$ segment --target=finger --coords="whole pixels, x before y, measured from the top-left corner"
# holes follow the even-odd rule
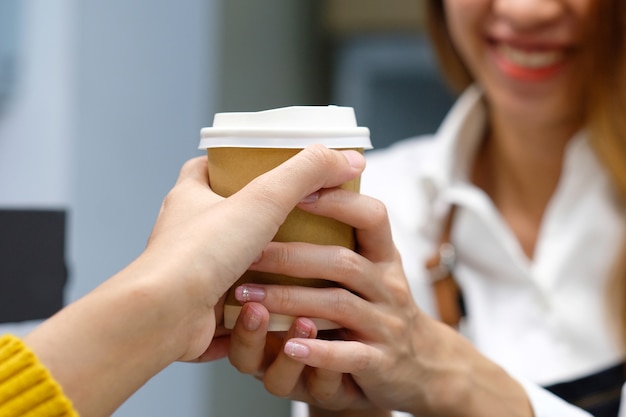
[[[305,380],[303,386],[299,387],[300,391],[294,394],[291,398],[297,401],[301,401],[326,410],[342,410],[342,415],[351,416],[362,415],[363,410],[371,408],[371,403],[365,398],[361,389],[356,383],[350,374],[344,374],[320,368],[306,367],[304,374]],[[352,412],[346,410],[351,408]]]
[[[239,302],[253,301],[261,303],[270,311],[274,313],[300,317],[330,320],[355,332],[360,333],[380,326],[383,320],[380,312],[364,299],[343,288],[334,287],[328,288],[318,288],[295,286],[245,284],[235,289]],[[243,299],[238,298],[242,294],[247,294],[247,298]]]
[[[184,163],[180,170],[179,175],[177,180],[177,184],[181,182],[189,179],[193,179],[198,181],[208,186],[208,161],[206,156],[199,156],[201,157],[196,157],[189,160]]]
[[[309,395],[314,399],[317,404],[322,405],[329,403],[336,404],[338,399],[346,398],[346,394],[344,388],[344,374],[337,372],[321,368],[312,368],[312,371],[309,373],[306,385]]]
[[[262,305],[254,303],[249,303],[244,305],[233,329],[231,335],[231,341],[229,355],[229,360],[240,372],[255,375],[261,375],[265,369],[264,359],[267,331],[269,324],[269,313]]]
[[[302,363],[295,361],[286,355],[282,349],[273,362],[267,369],[263,381],[266,389],[272,394],[283,397],[289,396],[299,382],[304,366]],[[314,324],[311,320],[304,318],[297,318],[288,332],[285,340],[293,338],[315,338],[316,334],[316,329]]]
[[[166,211],[166,207],[170,207],[176,199],[172,196],[180,194],[179,188],[184,188],[183,184],[189,185],[193,187],[201,187],[204,189],[196,194],[199,196],[206,196],[208,191],[212,196],[222,198],[213,193],[208,184],[208,166],[206,157],[196,157],[185,162],[181,168],[175,185],[169,192],[167,196],[161,205],[159,212],[159,218]],[[153,231],[158,231],[161,227],[160,223],[157,222]]]
[[[262,272],[267,272],[302,278],[323,279],[337,282],[343,287],[358,293],[362,297],[371,301],[384,293],[383,281],[376,274],[376,270],[370,261],[351,250],[340,246],[327,246],[296,242],[271,242],[263,251],[261,258],[251,265],[250,269]]]
[[[228,356],[230,345],[230,338],[226,336],[217,336],[219,337],[214,337],[206,351],[193,362],[208,362],[223,358]]]
[[[398,259],[398,254],[393,242],[388,215],[385,205],[380,201],[370,197],[338,188],[334,189],[322,190],[318,193],[318,198],[313,200],[308,199],[300,203],[298,208],[317,215],[334,218],[355,228],[359,253],[375,262]]]
[[[256,178],[234,195],[233,203],[255,208],[250,214],[252,222],[261,219],[266,223],[268,217],[273,220],[276,231],[284,221],[287,215],[297,203],[313,192],[326,187],[334,187],[357,177],[363,170],[365,166],[365,161],[362,155],[355,151],[336,151],[330,150],[320,145],[313,145],[305,149],[274,169]]]
[[[334,372],[350,374],[357,376],[366,374],[379,369],[381,359],[380,352],[368,345],[354,341],[328,341],[316,339],[291,339],[286,342],[284,348],[284,352],[294,360],[299,361],[304,364],[316,368],[322,368]]]

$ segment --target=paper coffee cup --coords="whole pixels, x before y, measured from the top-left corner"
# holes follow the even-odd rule
[[[202,128],[199,148],[207,150],[210,185],[215,192],[225,197],[232,195],[256,177],[272,169],[311,144],[321,144],[334,149],[353,149],[361,151],[372,148],[368,129],[357,125],[355,114],[351,107],[329,106],[294,106],[257,112],[218,113],[214,116],[213,127]],[[355,248],[354,229],[335,220],[311,214],[296,208],[289,215],[275,236],[274,241],[285,242],[305,242],[323,245],[340,245],[351,249]],[[228,294],[224,310],[224,325],[232,329],[241,310],[241,305],[235,298],[233,289],[244,283],[276,284],[326,287],[336,284],[320,279],[305,279],[253,271],[248,271],[239,280]],[[287,331],[296,318],[270,313],[270,331]],[[319,330],[338,328],[338,324],[325,320],[313,318]],[[361,180],[358,178],[340,186],[358,193]]]

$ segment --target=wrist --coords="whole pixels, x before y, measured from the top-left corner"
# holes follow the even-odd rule
[[[170,362],[196,360],[208,349],[215,332],[216,324],[215,307],[221,298],[214,287],[214,280],[209,278],[217,275],[210,272],[206,264],[199,268],[192,261],[186,262],[183,256],[171,256],[167,262],[158,253],[144,252],[136,261],[119,274],[125,274],[124,281],[130,276],[137,279],[134,290],[140,298],[145,299],[144,313],[150,313],[141,327],[148,330],[148,335],[157,338],[166,350],[163,354]]]
[[[458,361],[465,366],[460,366],[432,385],[432,389],[429,396],[429,408],[431,412],[427,415],[453,417],[472,417],[477,416],[484,417],[505,415],[515,417],[533,417],[533,411],[525,391],[521,385],[500,367],[477,352],[472,348],[472,357],[468,362]]]
[[[125,320],[125,324],[121,326],[119,322],[111,325],[110,332],[117,333],[120,338],[135,345],[150,346],[155,358],[159,357],[167,364],[180,359],[188,348],[191,330],[195,322],[189,313],[197,311],[202,307],[197,305],[199,297],[194,297],[192,290],[185,285],[186,277],[182,275],[176,263],[155,262],[151,255],[144,253],[132,263],[107,281],[92,293],[109,300],[109,305],[106,307],[110,315],[114,308],[112,304],[116,306],[114,314],[121,320]]]
[[[124,401],[150,378],[171,363],[181,351],[177,335],[167,332],[168,313],[159,309],[161,291],[141,276],[145,271],[138,265],[131,265],[80,300],[68,306],[34,330],[24,340],[48,369],[67,395],[73,402],[81,415],[109,415]]]

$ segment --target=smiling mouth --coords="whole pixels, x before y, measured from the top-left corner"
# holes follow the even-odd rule
[[[532,70],[545,68],[554,66],[561,62],[565,55],[563,51],[559,50],[528,50],[522,49],[506,44],[499,44],[496,51],[505,59],[514,65]]]

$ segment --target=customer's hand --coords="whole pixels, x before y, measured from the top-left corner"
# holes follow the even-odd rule
[[[239,192],[226,200],[209,191],[205,156],[191,161],[183,168],[180,179],[165,200],[144,255],[150,257],[153,263],[161,268],[164,262],[171,263],[174,271],[168,284],[168,291],[180,291],[180,297],[173,297],[186,312],[192,311],[195,302],[198,314],[207,320],[205,308],[216,306],[219,299],[234,282],[262,252],[263,248],[273,237],[293,207],[307,195],[321,188],[335,187],[359,175],[364,167],[363,157],[353,150],[343,153],[316,146],[302,152],[267,175],[257,178]],[[211,323],[201,323],[198,329],[203,334],[192,338],[195,343],[188,346],[189,350],[181,355],[180,360],[198,359],[213,334],[209,331],[216,325],[212,316]],[[347,156],[351,157],[354,166],[349,166]]]

